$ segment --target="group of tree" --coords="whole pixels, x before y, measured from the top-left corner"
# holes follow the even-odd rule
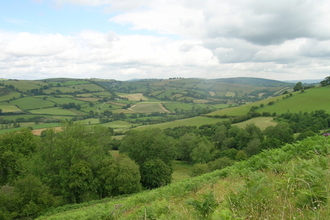
[[[66,103],[61,105],[62,108],[65,109],[72,109],[73,108],[79,110],[81,109],[81,105],[79,104],[73,103],[75,102],[69,102],[71,103]]]
[[[325,79],[320,82],[321,86],[326,86],[330,85],[330,76],[327,76]]]
[[[0,219],[11,219],[21,217],[33,217],[42,211],[50,207],[73,203],[78,203],[91,200],[100,199],[106,197],[137,192],[141,189],[141,177],[139,167],[136,163],[124,154],[117,156],[112,156],[110,152],[112,130],[105,127],[97,126],[86,126],[80,123],[72,124],[69,123],[63,127],[63,132],[56,132],[50,129],[46,131],[43,137],[35,137],[29,129],[24,129],[19,132],[11,132],[0,136]]]

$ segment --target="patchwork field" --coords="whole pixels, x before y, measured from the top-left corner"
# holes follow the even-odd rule
[[[8,94],[3,94],[3,92],[0,96],[0,102],[2,101],[6,101],[11,100],[11,99],[20,97],[21,94],[17,92],[13,91],[15,92],[11,92]]]
[[[168,122],[163,123],[159,124],[144,126],[137,127],[136,129],[158,128],[162,129],[178,127],[179,126],[198,126],[196,127],[206,124],[215,124],[222,121],[226,120],[228,119],[221,119],[215,118],[203,117],[199,116],[199,117],[184,119]]]
[[[48,115],[63,115],[72,116],[79,115],[83,114],[83,113],[74,109],[63,109],[59,107],[55,107],[53,108],[49,108],[33,110],[29,111],[33,114]]]
[[[256,117],[258,118],[253,118],[249,120],[235,124],[233,125],[236,125],[241,128],[247,127],[245,126],[253,123],[254,124],[260,128],[262,130],[263,130],[269,126],[274,126],[278,123],[272,120],[274,119],[271,117]]]
[[[144,101],[149,99],[145,97],[144,97],[142,93],[130,94],[119,94],[121,93],[117,94],[121,97],[123,97],[127,98],[131,101],[138,101],[142,100]]]
[[[170,112],[160,103],[150,103],[144,102],[142,103],[138,103],[132,106],[130,109],[131,110],[135,112],[144,113],[161,112]]]
[[[17,99],[10,102],[11,104],[16,105],[20,108],[26,110],[40,108],[50,107],[54,106],[54,103],[50,101],[37,98],[31,97],[26,97],[18,99]]]
[[[0,104],[0,108],[2,111],[3,112],[18,112],[23,110],[20,109],[16,106],[12,104],[10,104],[6,102],[1,102]]]

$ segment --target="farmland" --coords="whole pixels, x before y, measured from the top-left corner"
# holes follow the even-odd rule
[[[256,109],[256,112],[269,111],[279,112],[286,111],[280,104],[283,96],[270,97],[276,93],[290,90],[290,84],[271,80],[251,78],[241,78],[206,80],[202,79],[185,79],[181,78],[175,79],[143,80],[122,82],[114,80],[92,80],[60,78],[56,79],[34,80],[5,80],[2,88],[3,94],[0,95],[0,107],[5,112],[13,112],[24,111],[18,116],[27,120],[36,120],[33,116],[39,117],[38,123],[42,123],[47,120],[59,120],[63,117],[80,120],[90,119],[92,124],[101,123],[107,123],[113,121],[125,121],[126,127],[115,127],[122,131],[131,127],[159,124],[160,127],[170,127],[184,125],[192,125],[197,126],[207,123],[216,123],[216,120],[201,116],[207,114],[211,116],[223,115],[232,116],[238,116],[247,114],[253,105],[264,104],[264,109]],[[15,122],[15,115],[13,115],[4,122]],[[275,100],[276,105],[267,106],[268,102]],[[288,106],[286,102],[282,106]],[[270,110],[275,107],[279,109]],[[308,96],[309,91],[305,91]],[[295,102],[290,102],[293,106]],[[68,104],[71,108],[67,109]]]

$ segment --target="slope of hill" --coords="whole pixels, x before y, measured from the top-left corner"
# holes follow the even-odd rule
[[[304,112],[309,112],[321,109],[327,111],[325,112],[330,112],[330,108],[329,104],[330,100],[329,94],[330,90],[330,87],[317,87],[309,89],[303,91],[295,92],[288,94],[270,98],[240,106],[236,107],[218,110],[213,112],[208,115],[212,116],[221,115],[234,116],[238,116],[247,114],[251,109],[251,107],[255,107],[254,111],[259,113],[266,112],[279,114],[287,112],[295,113]]]
[[[330,214],[329,204],[330,174],[328,170],[330,152],[328,148],[330,141],[327,137],[318,136],[276,149],[265,151],[245,161],[239,162],[230,167],[197,177],[185,180],[157,189],[140,193],[126,197],[115,198],[83,204],[60,207],[45,214],[37,219],[159,219],[293,219],[327,219]]]

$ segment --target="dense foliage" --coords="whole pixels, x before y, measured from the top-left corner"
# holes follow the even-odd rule
[[[172,160],[182,160],[194,165],[190,176],[197,176],[217,170],[222,170],[230,166],[242,166],[234,164],[244,164],[252,170],[263,169],[268,166],[275,172],[282,172],[285,168],[275,165],[268,165],[266,161],[260,162],[255,159],[261,160],[261,156],[251,157],[260,153],[262,155],[270,149],[277,149],[286,144],[312,136],[316,135],[322,130],[328,129],[330,125],[330,115],[321,109],[310,113],[285,113],[274,118],[279,122],[276,126],[270,126],[263,131],[254,124],[249,124],[243,128],[231,124],[229,120],[210,125],[194,126],[182,126],[164,130],[158,129],[132,130],[120,141],[112,139],[113,129],[100,126],[90,126],[80,123],[66,122],[60,132],[50,129],[46,130],[41,137],[34,136],[29,129],[23,129],[18,132],[11,132],[0,136],[0,218],[9,219],[24,217],[35,217],[49,208],[69,204],[76,204],[116,196],[135,193],[145,189],[152,189],[165,186],[171,183],[173,170],[172,165]],[[202,210],[204,204],[214,201],[211,194],[204,196],[205,201],[201,202],[195,201],[190,202],[191,206],[200,211],[199,216],[211,216],[210,209]],[[238,209],[246,209],[239,199],[250,201],[245,194],[233,194],[229,203]],[[309,206],[303,192],[296,192],[302,199],[296,202],[302,208]],[[318,183],[314,189],[320,189],[320,194],[315,195],[315,200],[325,202],[324,198],[319,195],[325,191]],[[111,154],[111,150],[118,147],[120,153]],[[314,200],[314,192],[308,192],[310,197]],[[300,152],[295,152],[285,157],[290,157]],[[231,213],[242,213],[233,209]],[[252,184],[259,180],[258,175]],[[323,154],[316,148],[317,153]],[[301,133],[295,137],[296,132]],[[242,172],[247,172],[241,167]]]

